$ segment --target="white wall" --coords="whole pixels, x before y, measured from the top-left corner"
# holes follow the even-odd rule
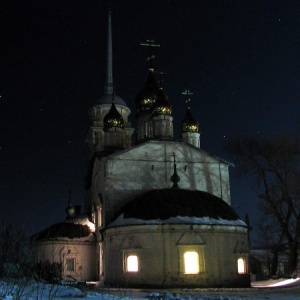
[[[79,281],[86,281],[97,280],[97,269],[96,246],[96,242],[79,241],[79,239],[68,239],[64,240],[53,240],[41,241],[35,244],[36,254],[37,252],[36,261],[39,262],[48,260],[51,263],[55,262],[62,263],[63,271],[63,279],[67,280],[71,280],[74,278]],[[67,258],[75,258],[75,272],[67,272],[65,263]]]
[[[141,225],[111,228],[107,229],[105,240],[105,278],[106,282],[113,285],[126,286],[158,286],[156,287],[181,286],[214,287],[221,286],[234,287],[243,286],[245,287],[250,285],[249,274],[238,274],[237,264],[237,260],[240,256],[245,259],[246,264],[248,264],[248,252],[249,252],[246,227],[237,226],[203,225],[174,225]],[[204,266],[202,270],[199,274],[183,274],[181,265],[182,261],[181,252],[185,250],[196,250],[203,254]],[[125,260],[127,255],[137,255],[139,260],[139,271],[135,273],[126,273],[124,267]]]
[[[228,164],[216,158],[197,148],[181,142],[173,142],[151,141],[143,144],[107,157],[96,164],[92,189],[92,199],[96,204],[99,199],[99,193],[103,194],[105,219],[107,222],[127,203],[135,197],[149,190],[155,189],[172,188],[172,183],[170,179],[173,173],[173,151],[176,155],[177,171],[180,178],[179,187],[182,189],[205,191],[221,198],[230,205],[230,193]]]

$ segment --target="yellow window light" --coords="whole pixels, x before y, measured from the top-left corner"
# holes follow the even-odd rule
[[[237,262],[238,268],[238,273],[240,274],[244,274],[246,273],[245,266],[245,260],[243,258],[239,258]]]
[[[194,251],[184,252],[184,273],[187,274],[198,274],[199,272],[199,256],[197,252]]]
[[[138,257],[135,255],[131,255],[127,257],[127,272],[138,272]]]

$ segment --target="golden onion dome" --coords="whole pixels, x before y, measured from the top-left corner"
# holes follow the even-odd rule
[[[191,108],[188,108],[185,116],[182,122],[181,123],[181,133],[192,132],[200,132],[199,124],[196,120],[192,115],[190,109]]]
[[[155,79],[152,71],[149,71],[147,80],[143,89],[137,95],[135,100],[135,104],[138,111],[138,113],[151,113],[151,109],[156,100],[157,97],[158,85]]]
[[[168,96],[165,94],[164,90],[160,87],[157,93],[157,98],[154,104],[153,103],[152,111],[153,115],[171,115],[172,113],[172,109],[170,104],[168,100]]]
[[[111,128],[124,128],[124,121],[122,116],[118,111],[115,105],[115,103],[113,100],[111,107],[109,111],[104,118],[104,129],[105,131]]]

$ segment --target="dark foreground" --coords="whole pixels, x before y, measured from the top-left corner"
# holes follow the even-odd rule
[[[291,282],[287,281],[285,285],[273,287],[269,285],[283,282],[283,280],[256,282],[252,283],[252,288],[226,288],[184,289],[164,289],[160,290],[138,289],[124,289],[112,288],[106,289],[107,288],[94,287],[98,291],[105,292],[122,298],[137,299],[169,300],[179,300],[181,299],[186,300],[205,299],[205,295],[209,299],[239,300],[243,299],[260,300],[264,299],[287,300],[300,299],[300,279]]]

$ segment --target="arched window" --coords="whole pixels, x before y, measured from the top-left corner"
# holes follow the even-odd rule
[[[127,257],[126,266],[127,266],[126,271],[129,272],[138,272],[138,257],[135,255],[131,255]]]
[[[244,274],[246,273],[246,269],[245,260],[243,258],[239,258],[237,261],[238,273],[240,274]]]
[[[197,252],[193,251],[188,251],[184,253],[184,273],[187,274],[198,274],[199,272],[199,256]]]

